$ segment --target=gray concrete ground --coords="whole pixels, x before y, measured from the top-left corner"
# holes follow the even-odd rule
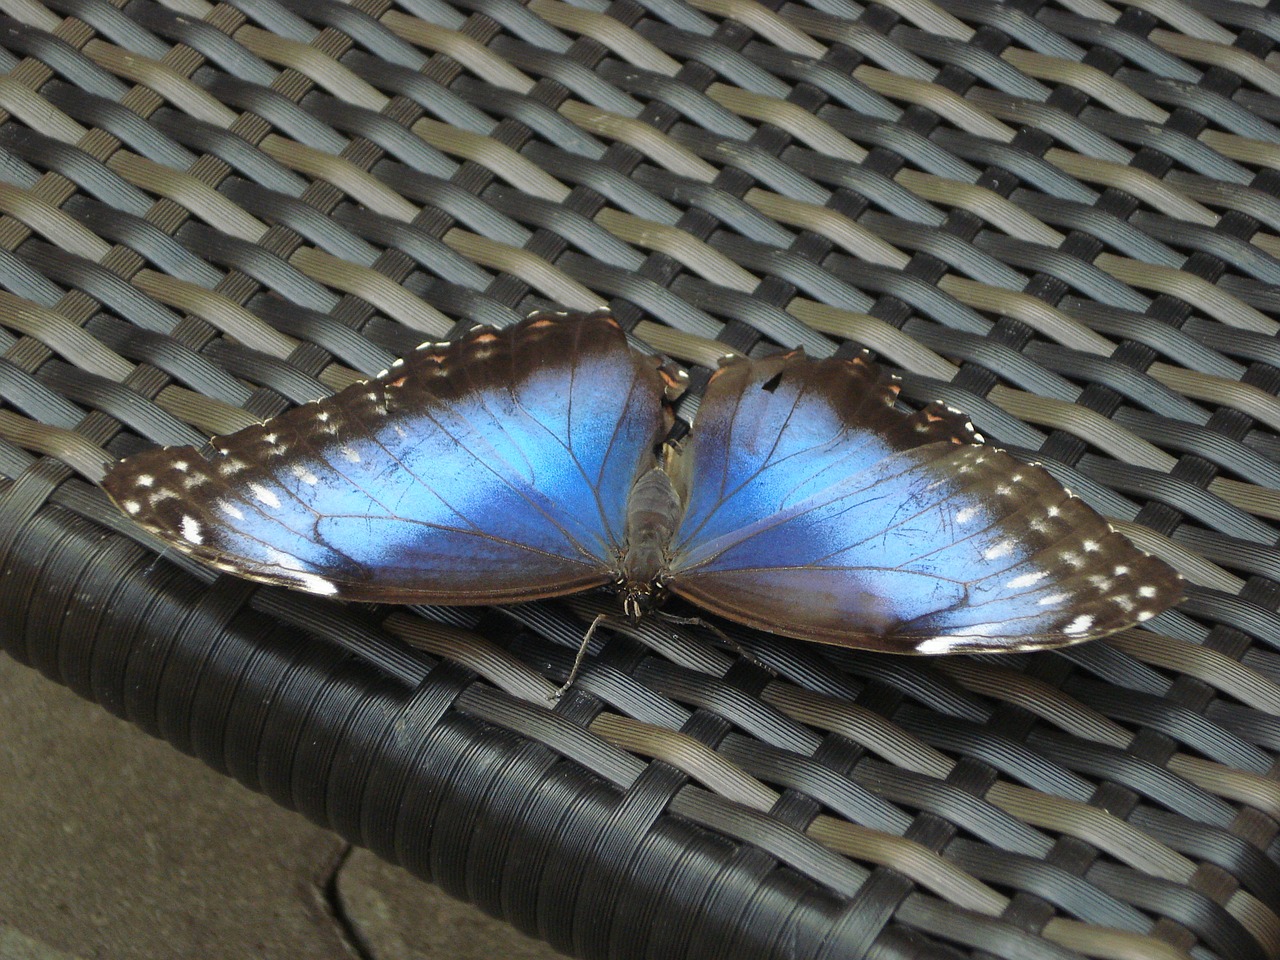
[[[0,654],[0,960],[239,958],[334,960],[488,960],[552,960],[562,955],[309,823]]]

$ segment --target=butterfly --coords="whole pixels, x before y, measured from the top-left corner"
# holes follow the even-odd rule
[[[264,582],[354,601],[468,605],[519,602],[609,587],[633,619],[675,595],[728,620],[800,640],[897,653],[990,652],[1047,648],[1093,639],[1144,621],[1178,601],[1182,582],[1172,567],[1139,550],[1043,470],[981,443],[966,418],[937,402],[909,415],[896,409],[896,380],[867,357],[813,359],[798,351],[726,362],[710,377],[689,435],[671,443],[672,397],[683,387],[669,365],[633,350],[610,314],[537,314],[507,329],[476,328],[455,342],[427,344],[377,377],[220,439],[208,459],[191,446],[154,449],[111,465],[101,485],[125,513],[168,544],[221,570]]]

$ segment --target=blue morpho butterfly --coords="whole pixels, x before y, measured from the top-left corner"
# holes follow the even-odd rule
[[[354,601],[491,605],[612,587],[634,619],[673,593],[732,621],[802,640],[897,653],[1022,651],[1088,641],[1146,620],[1178,600],[1182,581],[1169,566],[1137,549],[1042,469],[980,444],[966,419],[937,403],[908,416],[894,409],[895,381],[866,357],[814,360],[798,351],[723,365],[711,378],[689,437],[669,444],[671,368],[632,350],[610,315],[538,314],[507,330],[478,328],[452,344],[429,344],[379,377],[213,442],[217,455],[207,460],[192,447],[157,449],[115,464],[102,483],[113,500],[136,521],[182,552],[244,577]]]

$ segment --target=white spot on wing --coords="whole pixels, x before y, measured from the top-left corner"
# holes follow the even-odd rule
[[[199,545],[203,543],[203,537],[201,525],[196,518],[190,515],[183,515],[181,522],[181,530],[183,538],[192,544]]]
[[[994,545],[983,552],[982,556],[984,560],[991,560],[998,559],[1007,555],[1013,551],[1013,542],[1010,540],[1004,540],[999,543]]]
[[[236,506],[225,501],[218,502],[218,508],[228,516],[235,520],[244,520],[244,513]]]
[[[1155,587],[1148,585],[1143,585],[1138,588],[1137,592],[1140,597],[1147,598],[1155,597],[1157,591]]]
[[[1063,628],[1063,632],[1070,636],[1074,636],[1081,635],[1087,632],[1094,622],[1094,616],[1083,614],[1078,616]]]
[[[1034,585],[1047,577],[1048,573],[1045,570],[1026,574],[1016,577],[1005,584],[1006,589],[1019,589]]]
[[[141,504],[135,500],[126,500],[122,505],[127,512],[132,515],[135,515],[141,511]]]
[[[975,649],[982,650],[989,649],[999,644],[999,632],[1000,624],[988,623],[980,623],[967,626],[952,634],[935,636],[918,643],[915,650],[919,654],[936,655]]]
[[[282,506],[279,499],[272,491],[258,483],[250,483],[249,487],[254,496],[257,500],[265,505],[274,509]]]
[[[154,477],[148,474],[142,474],[137,477],[135,481],[138,486],[145,487],[151,487],[154,483]]]
[[[975,640],[963,636],[941,635],[922,640],[915,648],[916,653],[924,655],[940,655],[952,652],[959,648],[973,645]]]
[[[358,452],[349,446],[344,446],[339,450],[344,459],[353,464],[361,463],[361,458]]]
[[[966,507],[957,512],[955,516],[955,522],[958,524],[963,524],[968,522],[974,518],[979,512],[979,508],[975,506]]]
[[[310,593],[323,596],[332,596],[338,592],[337,587],[331,582],[317,575],[308,573],[293,574],[301,587]]]
[[[301,465],[294,465],[291,469],[292,474],[298,479],[305,484],[313,486],[318,483],[318,477]]]

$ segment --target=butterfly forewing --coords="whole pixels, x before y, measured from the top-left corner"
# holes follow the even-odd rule
[[[515,601],[574,592],[611,580],[621,542],[627,494],[639,470],[653,464],[652,447],[666,428],[661,379],[653,363],[630,350],[614,320],[597,314],[571,322],[539,315],[507,331],[480,330],[453,345],[429,345],[381,377],[215,442],[218,456],[205,461],[192,447],[152,451],[114,466],[103,482],[107,491],[130,515],[177,548],[245,576],[357,600],[454,603]]]
[[[890,388],[861,372],[861,361],[811,361],[787,357],[724,369],[711,381],[686,452],[690,462],[689,513],[677,537],[670,589],[721,615],[769,631],[821,642],[901,652],[1031,649],[1077,642],[1138,623],[1177,600],[1181,582],[1170,568],[1133,547],[1041,468],[1023,464],[1001,451],[971,444],[972,431],[960,417],[935,406],[906,417],[889,408]],[[852,406],[846,394],[860,382],[870,403]],[[755,423],[772,424],[779,442],[769,444],[767,431],[752,432]]]

